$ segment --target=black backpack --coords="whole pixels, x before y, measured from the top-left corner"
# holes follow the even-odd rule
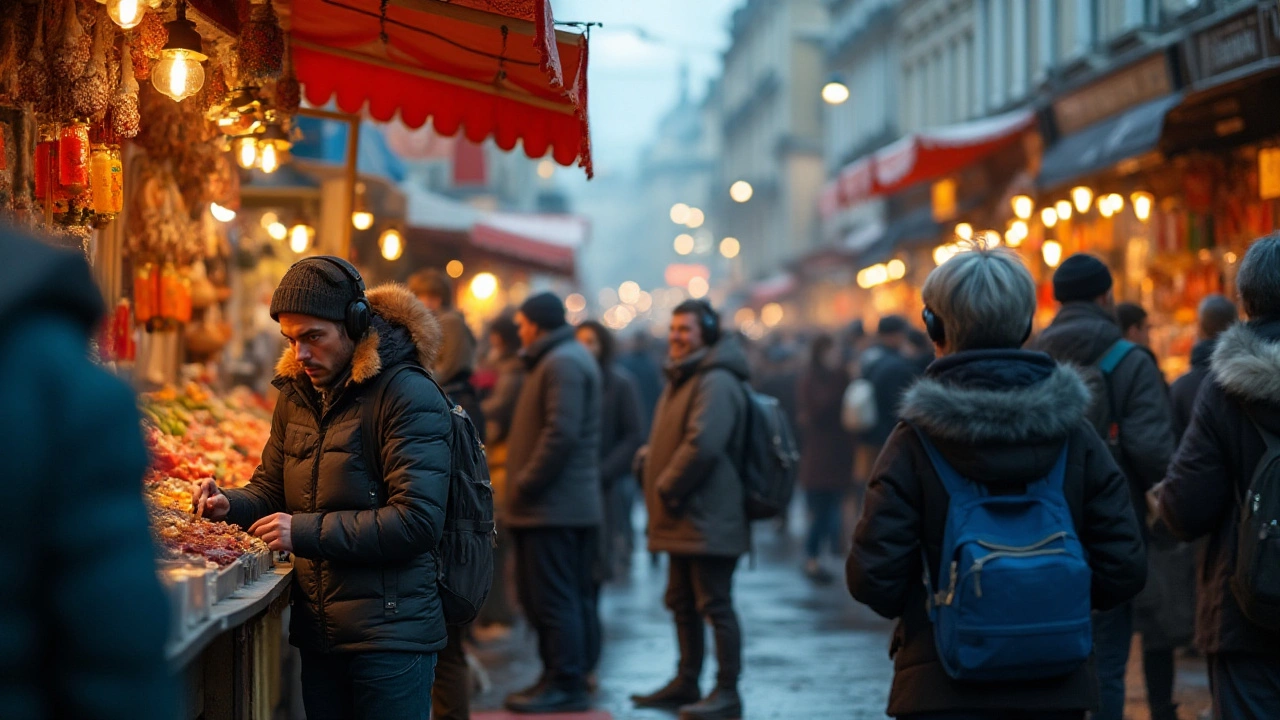
[[[1280,629],[1280,494],[1280,438],[1250,418],[1266,444],[1265,452],[1255,469],[1250,483],[1240,504],[1236,564],[1230,583],[1234,595],[1246,617],[1257,625],[1272,629]]]
[[[453,625],[464,625],[474,620],[490,592],[494,569],[493,550],[496,536],[493,493],[483,445],[471,420],[461,406],[455,404],[425,369],[418,365],[405,363],[383,371],[362,408],[362,437],[366,462],[377,478],[383,477],[379,445],[370,439],[378,437],[376,409],[380,407],[387,387],[395,376],[406,369],[429,378],[450,408],[451,428],[449,435],[451,466],[443,532],[435,552],[438,562],[437,586],[446,623]]]
[[[777,517],[785,513],[791,500],[798,471],[799,453],[792,429],[777,399],[755,391],[749,384],[743,383],[747,408],[744,439],[743,458],[740,469],[745,488],[746,513],[749,520],[759,520]]]

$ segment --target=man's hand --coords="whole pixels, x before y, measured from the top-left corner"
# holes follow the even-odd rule
[[[205,517],[211,520],[218,521],[224,520],[229,512],[230,506],[229,500],[220,490],[214,480],[210,478],[199,483],[194,494],[193,503],[193,512],[198,516]]]
[[[247,532],[265,541],[271,550],[289,552],[293,551],[291,532],[291,515],[284,513],[276,513],[258,520]]]

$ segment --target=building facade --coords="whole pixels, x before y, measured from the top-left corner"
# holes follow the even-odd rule
[[[750,0],[733,15],[730,48],[725,52],[722,94],[722,124],[723,140],[718,189],[724,222],[724,235],[738,238],[741,244],[741,265],[745,280],[762,279],[816,243],[819,236],[817,203],[824,177],[821,88],[823,81],[827,12],[823,0]],[[735,203],[728,199],[728,188],[736,181],[750,182],[754,192],[749,202]]]

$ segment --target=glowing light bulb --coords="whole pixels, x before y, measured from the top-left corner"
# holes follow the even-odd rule
[[[277,221],[269,224],[267,228],[268,235],[275,241],[283,241],[289,234],[289,229],[283,224]]]
[[[469,286],[472,293],[477,299],[486,300],[492,297],[496,292],[498,285],[497,278],[492,274],[487,272],[483,272],[476,275]]]
[[[156,90],[178,102],[194,95],[202,88],[205,77],[203,66],[189,52],[178,50],[168,55],[169,51],[157,62],[152,71],[152,83]]]
[[[583,312],[586,308],[586,300],[584,296],[575,292],[565,298],[565,306],[568,311],[572,313],[578,313]]]
[[[401,233],[396,229],[392,228],[383,232],[379,239],[379,243],[382,256],[389,261],[394,261],[400,258],[403,252],[403,239]]]
[[[1136,192],[1131,195],[1131,200],[1134,210],[1135,215],[1141,222],[1147,222],[1150,218],[1153,207],[1153,197],[1150,193],[1142,192]]]
[[[253,167],[257,164],[258,154],[257,143],[255,138],[251,136],[245,136],[235,140],[236,150],[235,148],[237,164],[244,169],[249,169]]]
[[[849,100],[851,94],[849,88],[841,82],[832,80],[825,85],[822,89],[821,94],[824,101],[831,105],[839,105]]]
[[[1041,218],[1043,225],[1047,228],[1052,228],[1057,224],[1058,218],[1058,214],[1054,206],[1050,206],[1042,209],[1041,214]]]
[[[448,262],[446,266],[446,273],[452,278],[456,279],[462,276],[465,270],[464,265],[461,261],[455,259]]]
[[[635,304],[639,298],[641,290],[640,286],[635,281],[625,281],[619,288],[618,294],[622,303],[630,305]]]
[[[359,230],[368,230],[373,224],[375,219],[373,213],[366,211],[356,211],[352,213],[352,223],[355,228]]]
[[[211,214],[217,221],[225,223],[230,222],[236,218],[237,214],[234,210],[222,206],[216,203],[210,203],[210,210]]]
[[[705,221],[705,215],[703,211],[695,207],[691,207],[689,210],[688,217],[686,223],[687,227],[695,229],[701,227]]]
[[[695,241],[691,235],[687,234],[681,234],[674,239],[673,247],[677,254],[682,255],[688,255],[692,253],[694,249]]]
[[[1019,195],[1012,198],[1011,203],[1013,211],[1016,217],[1021,220],[1028,220],[1031,216],[1034,209],[1034,201],[1029,196],[1023,195]]]
[[[1047,266],[1054,268],[1058,267],[1062,259],[1062,247],[1057,241],[1049,240],[1044,243],[1042,247],[1042,252],[1043,258]]]
[[[681,203],[677,203],[670,208],[669,216],[672,222],[679,225],[683,225],[688,221],[691,209],[687,204]]]
[[[300,254],[306,251],[310,244],[312,229],[308,226],[304,224],[297,224],[291,228],[289,232],[290,242],[290,247],[293,252]]]
[[[736,238],[730,237],[725,237],[720,244],[720,252],[723,257],[730,259],[737,257],[741,249],[740,243]]]
[[[139,25],[145,14],[145,8],[141,7],[139,0],[108,0],[107,5],[108,16],[123,29],[131,29]]]
[[[962,222],[957,224],[954,230],[954,234],[963,240],[972,240],[974,232],[973,228],[971,224]]]
[[[1072,205],[1070,201],[1064,200],[1060,200],[1054,206],[1059,220],[1065,221],[1070,220],[1072,213]]]
[[[740,180],[733,183],[730,188],[730,196],[735,202],[742,203],[748,202],[752,197],[754,193],[754,189],[750,183],[744,180]]]
[[[1075,207],[1076,211],[1082,214],[1088,211],[1093,201],[1094,194],[1092,190],[1083,186],[1077,186],[1071,190],[1071,194]]]
[[[279,167],[279,161],[277,152],[275,146],[270,143],[265,143],[261,149],[260,158],[261,168],[264,173],[270,174],[276,171]]]
[[[761,321],[768,327],[774,327],[781,323],[784,317],[784,309],[779,303],[768,303],[761,310]]]
[[[898,280],[904,278],[906,271],[905,262],[900,259],[894,259],[887,262],[888,279],[893,280]]]
[[[695,276],[688,281],[687,288],[691,297],[695,299],[700,299],[706,296],[709,291],[709,284],[707,280],[699,276]]]

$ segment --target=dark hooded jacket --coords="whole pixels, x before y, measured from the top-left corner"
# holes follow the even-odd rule
[[[134,396],[127,386],[90,361],[88,339],[102,315],[102,300],[82,256],[55,250],[6,228],[0,232],[0,446],[4,461],[0,508],[0,677],[0,715],[17,720],[65,718],[144,719],[172,718],[176,704],[163,649],[169,625],[168,607],[155,573],[155,555],[140,489],[147,461]]]
[[[389,367],[409,361],[430,368],[440,344],[440,328],[425,307],[403,286],[391,284],[367,292],[374,314],[372,329],[357,344],[347,378],[322,401],[290,347],[280,359],[273,384],[281,391],[261,464],[246,488],[225,491],[232,505],[227,520],[245,527],[276,511],[291,513],[295,566],[290,642],[304,650],[324,652],[390,651],[435,652],[446,646],[445,625],[436,586],[438,567],[433,552],[441,534],[449,485],[451,420],[445,399],[427,378],[416,372],[400,372],[386,389],[381,406],[375,409],[380,438],[362,438],[362,405],[369,401],[374,380]],[[371,474],[363,456],[364,443],[377,443],[385,472],[380,479]]]
[[[1096,430],[1106,428],[1112,418],[1119,424],[1119,450],[1117,460],[1129,480],[1135,509],[1140,518],[1145,516],[1145,491],[1163,478],[1176,443],[1168,392],[1162,375],[1151,354],[1141,351],[1130,351],[1117,366],[1111,377],[1111,391],[1116,403],[1109,420],[1105,386],[1100,383],[1093,389],[1094,397],[1088,415]],[[1059,362],[1091,369],[1122,335],[1113,315],[1095,303],[1076,302],[1065,304],[1050,326],[1032,344],[1030,349],[1045,352]]]
[[[1067,442],[1069,456],[1063,491],[1093,572],[1092,589],[1094,609],[1108,609],[1134,596],[1143,586],[1146,568],[1142,539],[1124,477],[1084,414],[1090,398],[1083,381],[1073,369],[1056,364],[1044,354],[1012,350],[960,352],[935,362],[924,379],[903,396],[902,423],[895,428],[875,465],[846,571],[850,594],[884,617],[899,619],[890,650],[895,670],[888,707],[888,715],[949,711],[1014,710],[1030,714],[1091,709],[1097,705],[1097,678],[1092,661],[1061,678],[1025,682],[969,683],[951,680],[940,663],[927,610],[921,551],[937,578],[949,498],[915,432],[924,432],[959,474],[996,492],[1021,492],[1027,483],[1046,477]]]
[[[508,439],[508,495],[505,517],[507,528],[598,527],[603,519],[599,449],[601,434],[602,386],[598,363],[575,338],[575,329],[570,325],[549,332],[522,352],[528,371],[515,407]]]
[[[1196,397],[1204,381],[1210,375],[1210,363],[1216,344],[1216,339],[1198,341],[1193,348],[1190,359],[1191,369],[1171,385],[1170,393],[1174,416],[1174,430],[1176,438],[1181,439],[1189,426]]]
[[[874,427],[858,435],[858,441],[873,448],[880,448],[887,440],[899,420],[899,405],[905,392],[917,378],[921,368],[895,349],[882,345],[877,345],[865,352],[860,360],[862,377],[874,386],[878,421]]]
[[[1211,361],[1210,379],[1199,393],[1189,427],[1170,466],[1167,479],[1158,490],[1160,517],[1177,538],[1188,541],[1207,536],[1208,540],[1198,572],[1197,593],[1196,645],[1204,653],[1257,653],[1280,657],[1280,632],[1268,631],[1246,619],[1229,586],[1236,562],[1239,515],[1238,505],[1266,448],[1253,420],[1274,434],[1280,434],[1280,319],[1233,326],[1220,336]]]
[[[648,543],[650,551],[686,555],[739,556],[749,550],[749,527],[745,512],[744,486],[737,465],[742,454],[747,400],[744,385],[749,376],[747,358],[737,339],[727,336],[714,345],[666,368],[668,383],[660,396],[648,444],[642,451],[641,476],[649,518]]]

